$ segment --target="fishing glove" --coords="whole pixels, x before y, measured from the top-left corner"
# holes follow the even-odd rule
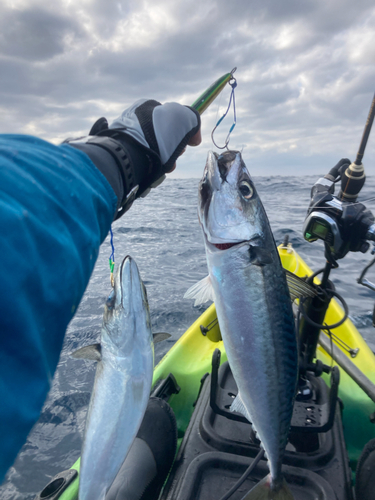
[[[192,108],[175,103],[168,103],[162,104],[154,100],[141,99],[124,111],[109,127],[106,118],[101,118],[97,121],[89,132],[89,136],[78,139],[68,139],[64,142],[86,153],[95,165],[107,179],[116,194],[118,201],[117,212],[115,216],[115,220],[128,210],[135,198],[146,196],[152,188],[160,184],[165,178],[165,174],[174,170],[176,160],[183,152],[187,145],[199,145],[200,139],[194,140],[200,129],[200,114]]]

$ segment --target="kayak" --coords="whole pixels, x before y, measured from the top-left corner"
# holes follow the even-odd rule
[[[259,443],[251,433],[251,425],[229,411],[230,402],[235,395],[236,387],[227,359],[216,315],[215,304],[212,304],[186,331],[154,369],[153,394],[167,401],[174,413],[177,425],[177,455],[161,495],[162,499],[219,499],[240,477],[259,451]],[[310,375],[315,401],[302,401],[295,405],[289,442],[284,459],[284,474],[296,499],[354,499],[353,487],[357,465],[364,446],[375,437],[375,356],[350,319],[348,317],[343,324],[333,330],[331,337],[321,331],[316,357],[323,368],[319,374]],[[78,498],[80,458],[70,469],[53,478],[37,498],[73,500]],[[283,267],[301,278],[312,275],[311,270],[290,244],[278,248]],[[233,500],[242,498],[249,489],[268,472],[266,461],[261,460],[250,476],[232,496]],[[344,316],[343,308],[332,298],[325,319],[328,325],[336,323]]]

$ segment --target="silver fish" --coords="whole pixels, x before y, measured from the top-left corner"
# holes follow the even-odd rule
[[[281,473],[282,461],[288,437],[296,388],[298,366],[297,343],[290,297],[286,280],[265,210],[239,152],[229,151],[219,155],[210,151],[199,189],[199,202],[198,213],[204,236],[209,276],[190,289],[185,296],[196,299],[196,304],[211,298],[215,303],[220,328],[229,363],[239,391],[230,409],[242,413],[251,423],[265,450],[271,474],[255,487],[247,498],[293,498]]]
[[[146,292],[135,261],[128,255],[117,270],[114,282],[114,287],[105,304],[100,345],[85,347],[77,351],[73,356],[98,360],[96,375],[88,412],[80,469],[79,500],[103,500],[124,461],[135,438],[143,418],[149,398],[152,381],[154,361],[154,353],[149,311]]]

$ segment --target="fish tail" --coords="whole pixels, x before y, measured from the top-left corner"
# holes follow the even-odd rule
[[[270,473],[258,483],[251,489],[249,493],[242,498],[242,500],[295,500],[284,478],[280,486],[276,488],[272,488],[272,481]]]

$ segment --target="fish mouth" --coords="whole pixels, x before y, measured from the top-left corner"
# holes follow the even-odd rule
[[[220,251],[225,251],[230,249],[234,247],[240,246],[246,244],[250,244],[252,240],[241,240],[232,242],[228,241],[226,242],[210,241],[205,231],[203,229],[203,232],[204,238],[209,247],[216,249]]]
[[[230,249],[234,247],[239,247],[245,245],[249,245],[261,246],[261,236],[257,233],[253,235],[250,239],[234,241],[230,242],[231,241],[223,242],[216,241],[212,241],[211,242],[204,229],[203,231],[204,239],[210,248],[216,249],[220,251],[225,251]]]
[[[211,243],[213,246],[220,250],[226,250],[235,246],[237,246],[243,243],[248,243],[248,241],[244,240],[243,241],[230,243]]]
[[[120,266],[119,274],[118,287],[118,291],[120,299],[121,304],[123,307],[123,290],[125,286],[126,279],[130,279],[129,278],[125,276],[126,271],[129,272],[127,268],[125,272],[125,268],[131,267],[131,263],[132,259],[131,258],[128,254],[123,260]]]
[[[119,279],[117,283],[117,289],[116,291],[119,297],[119,301],[123,309],[129,313],[141,309],[146,300],[144,294],[144,286],[139,271],[138,267],[135,261],[131,256],[127,255],[122,261],[119,272]]]

